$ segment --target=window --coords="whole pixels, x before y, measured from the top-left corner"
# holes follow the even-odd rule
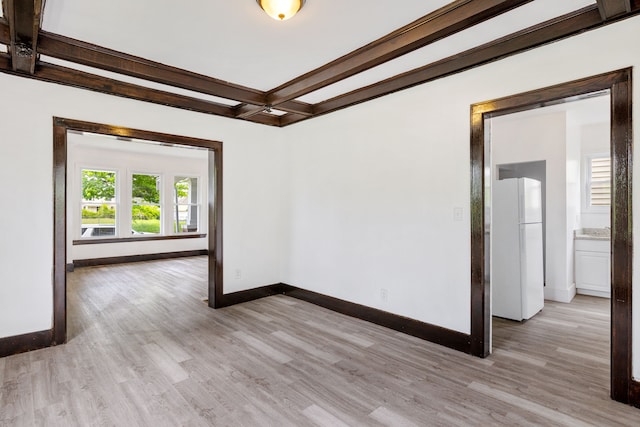
[[[119,170],[81,168],[82,192],[81,203],[81,238],[104,238],[153,237],[167,235],[197,234],[200,230],[200,182],[198,177],[180,176],[170,176],[169,181],[163,186],[162,173],[131,173]],[[130,212],[130,215],[119,216],[119,211]],[[117,194],[131,194],[123,199]]]
[[[173,202],[174,219],[173,222],[173,231],[177,233],[188,232],[197,232],[199,220],[198,178],[179,176],[174,177]]]
[[[116,184],[116,171],[81,169],[82,179],[81,222],[81,235],[83,238],[88,237],[93,237],[116,236],[116,215],[117,211]]]
[[[161,228],[160,181],[160,176],[151,174],[133,174],[131,181],[131,193],[132,197],[131,216],[131,226],[132,234],[161,234]]]
[[[593,155],[587,156],[586,181],[587,208],[607,208],[610,206],[611,192],[611,158],[607,155]]]

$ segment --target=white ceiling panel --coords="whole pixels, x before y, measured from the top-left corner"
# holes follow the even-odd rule
[[[592,0],[536,0],[514,10],[482,23],[401,57],[299,98],[299,100],[310,103],[317,103],[365,86],[373,84],[407,71],[421,67],[507,35],[542,22],[596,3]]]
[[[191,0],[185,3],[172,0],[121,0],[99,1],[75,0],[47,0],[43,21],[44,30],[238,84],[266,91],[348,53],[397,29],[449,3],[449,0],[402,0],[401,4],[392,0],[308,0],[298,15],[284,22],[275,21],[264,13],[254,0]]]

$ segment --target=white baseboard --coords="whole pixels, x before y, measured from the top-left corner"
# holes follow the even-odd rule
[[[610,292],[599,291],[595,290],[583,289],[577,289],[577,293],[582,295],[597,296],[595,297],[609,298],[610,300]]]
[[[549,300],[554,301],[565,303],[570,303],[576,294],[576,288],[575,284],[571,284],[568,288],[564,289],[553,288],[546,286],[544,289],[544,294],[545,300]]]

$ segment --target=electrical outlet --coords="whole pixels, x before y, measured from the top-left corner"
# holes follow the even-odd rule
[[[453,217],[454,221],[459,222],[463,221],[463,208],[461,207],[454,207],[453,212]]]
[[[383,302],[387,302],[388,298],[388,290],[384,288],[381,288],[380,291],[380,298]]]
[[[236,269],[234,272],[234,279],[237,280],[241,280],[242,276],[242,272],[241,269]]]

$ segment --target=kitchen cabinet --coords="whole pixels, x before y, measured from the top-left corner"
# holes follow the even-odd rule
[[[575,239],[575,276],[577,293],[601,297],[610,298],[611,281],[611,261],[610,240]]]

